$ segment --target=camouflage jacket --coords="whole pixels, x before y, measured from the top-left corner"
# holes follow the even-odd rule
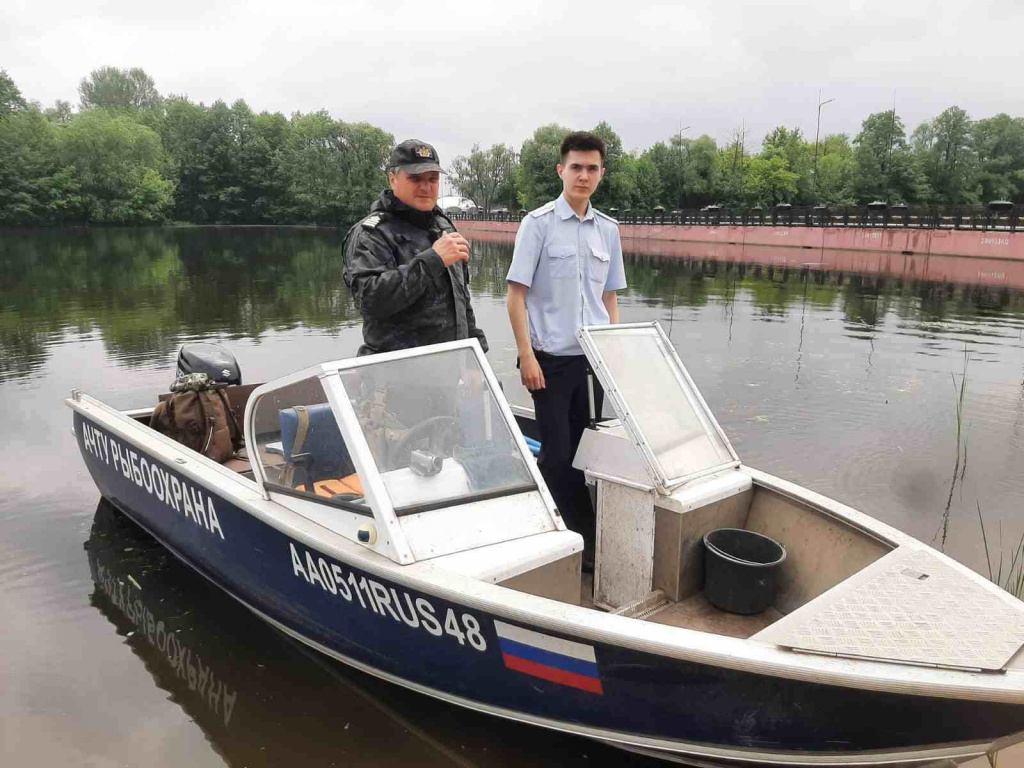
[[[484,334],[477,326],[470,301],[468,264],[461,261],[447,268],[431,246],[444,232],[456,230],[451,221],[436,207],[430,212],[420,212],[396,200],[390,190],[385,190],[371,207],[371,213],[348,231],[344,246],[344,278],[363,317],[363,343],[358,354],[363,355],[467,338],[477,338],[484,352],[489,348]]]

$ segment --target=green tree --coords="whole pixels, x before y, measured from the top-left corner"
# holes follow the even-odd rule
[[[1008,200],[1019,203],[1024,202],[1024,118],[1012,118],[1005,113],[973,123],[972,140],[978,159],[977,180],[981,201]]]
[[[804,140],[800,130],[779,126],[766,135],[762,143],[762,153],[777,154],[785,159],[788,170],[796,175],[797,190],[792,199],[787,201],[795,204],[808,205],[814,202],[812,170],[813,166],[813,146],[809,146]]]
[[[787,159],[777,150],[769,150],[750,160],[743,184],[743,195],[748,205],[758,204],[766,207],[770,207],[780,203],[789,203],[798,195],[798,175],[790,170]]]
[[[643,156],[634,161],[633,165],[635,194],[634,199],[634,205],[640,209],[649,210],[661,204],[663,191],[659,170],[655,163],[649,157]]]
[[[336,225],[348,225],[366,214],[370,203],[386,185],[385,163],[394,141],[392,135],[366,123],[348,124],[333,120],[325,110],[305,115],[296,113],[292,118],[288,138],[280,154],[279,172],[286,181],[291,213],[294,220]]]
[[[603,180],[592,197],[592,205],[602,209],[625,206],[634,187],[633,180],[625,177],[621,182],[616,180],[616,176],[620,173],[627,175],[632,172],[632,158],[624,151],[621,139],[607,122],[602,121],[591,131],[605,142],[606,150],[604,161],[605,170]]]
[[[248,122],[253,113],[241,99],[230,108],[224,101],[218,100],[204,112],[204,122],[201,137],[202,165],[200,197],[206,218],[210,222],[242,223],[246,216],[246,202],[239,170],[239,153],[248,133]]]
[[[127,118],[101,110],[91,110],[78,116],[58,133],[61,164],[74,170],[75,178],[81,189],[81,206],[85,220],[98,223],[127,224],[157,223],[164,220],[172,205],[173,183],[160,176],[165,159],[159,136],[152,130]]]
[[[858,202],[863,204],[876,200],[895,202],[914,203],[929,200],[931,192],[908,146],[904,126],[899,117],[892,110],[873,114],[863,121],[861,131],[854,140],[856,169],[854,181],[854,194]]]
[[[696,139],[684,141],[686,149],[685,155],[684,182],[686,205],[691,208],[698,208],[716,202],[715,183],[715,164],[718,148],[714,139],[705,134]]]
[[[671,147],[664,142],[656,142],[640,156],[653,164],[657,171],[662,190],[659,203],[670,209],[677,209],[686,207],[683,179],[684,155],[681,147]]]
[[[274,223],[285,201],[287,186],[278,171],[280,154],[287,140],[290,127],[287,118],[280,113],[263,112],[250,118],[247,135],[239,150],[239,177],[246,203],[244,220],[251,223]]]
[[[556,172],[556,167],[560,162],[560,146],[563,139],[571,130],[557,124],[549,124],[537,128],[532,137],[524,142],[520,154],[520,166],[517,185],[519,202],[526,210],[531,210],[557,198],[562,193],[562,183]]]
[[[629,155],[624,155],[616,158],[616,172],[610,176],[606,173],[599,189],[603,194],[604,201],[601,205],[602,210],[620,209],[624,210],[641,207],[638,194],[637,159]]]
[[[81,80],[78,88],[82,110],[97,108],[113,110],[139,110],[152,109],[160,106],[162,100],[153,80],[142,68],[123,69],[111,66],[104,66],[91,72],[89,77]]]
[[[972,123],[967,113],[954,105],[942,112],[938,117],[919,126],[912,135],[912,145],[916,160],[929,184],[935,202],[950,204],[978,202],[978,191],[976,187],[977,159],[973,146]]]
[[[449,172],[454,185],[460,194],[471,199],[486,212],[490,213],[503,191],[507,199],[510,184],[515,178],[517,163],[514,150],[502,144],[494,145],[487,150],[481,150],[479,144],[474,144],[469,155],[458,156],[452,161]]]
[[[65,124],[70,123],[74,115],[70,102],[59,99],[55,101],[54,106],[45,110],[44,114],[50,122],[58,124]]]
[[[20,91],[12,79],[5,70],[0,69],[0,120],[14,113],[27,109],[28,106]]]
[[[343,177],[343,198],[344,224],[351,224],[367,214],[370,205],[388,185],[387,178],[387,162],[395,142],[393,135],[369,123],[347,123],[339,121],[341,142],[340,147]]]
[[[716,201],[733,206],[744,204],[746,199],[745,192],[745,182],[751,161],[746,152],[745,145],[745,132],[740,128],[733,132],[729,144],[719,150],[715,158],[713,174],[714,186],[713,190]]]
[[[10,115],[0,122],[0,224],[13,225],[41,225],[79,219],[80,200],[73,169],[61,167],[58,156],[58,137],[56,128],[38,110],[30,108]]]
[[[814,198],[818,203],[835,206],[851,205],[855,204],[853,187],[856,168],[853,149],[846,134],[834,134],[826,137],[819,142],[817,167],[816,174],[812,175],[813,180]]]

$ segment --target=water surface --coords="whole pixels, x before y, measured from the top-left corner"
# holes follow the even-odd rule
[[[4,764],[147,765],[371,765],[549,765],[650,764],[596,744],[467,713],[308,657],[185,568],[100,502],[70,433],[71,414],[60,401],[75,386],[121,409],[149,405],[171,380],[177,345],[196,339],[224,343],[238,356],[246,382],[266,380],[324,360],[352,355],[360,343],[359,319],[341,279],[340,232],[296,229],[183,229],[5,232],[0,237],[0,411],[5,437],[0,444],[0,613],[4,651],[0,665],[0,759]],[[893,276],[708,260],[695,253],[679,258],[627,255],[628,290],[620,297],[624,321],[660,320],[743,461],[850,504],[936,546],[941,546],[944,510],[950,506],[945,551],[987,574],[977,513],[981,507],[995,559],[1000,527],[1005,552],[1024,532],[1024,294],[1009,288],[923,281]],[[514,343],[504,309],[504,278],[512,252],[509,240],[475,241],[471,266],[474,307],[491,343],[490,359],[514,402],[530,402],[517,382]],[[965,371],[961,447],[968,468],[949,496],[957,443],[957,393]],[[779,262],[806,263],[808,255],[780,252]]]

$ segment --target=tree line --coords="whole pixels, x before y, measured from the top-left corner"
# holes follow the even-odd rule
[[[350,123],[332,118],[326,111],[291,114],[255,112],[241,98],[230,105],[219,100],[208,106],[180,95],[162,96],[144,70],[103,67],[94,71],[79,84],[80,105],[76,112],[68,102],[58,101],[50,109],[26,100],[8,74],[0,69],[0,225],[153,224],[171,220],[200,224],[296,224],[347,225],[365,214],[370,202],[386,184],[385,164],[394,142],[392,135],[367,123]]]
[[[795,205],[862,205],[875,201],[931,205],[981,204],[1001,199],[1024,204],[1024,119],[1003,114],[974,121],[963,109],[953,106],[917,127],[908,137],[904,124],[893,110],[868,115],[854,139],[841,132],[810,142],[798,128],[776,127],[763,138],[759,153],[748,152],[743,129],[736,130],[724,146],[708,135],[690,139],[677,134],[642,151],[625,152],[620,138],[606,121],[591,129],[607,142],[606,175],[593,199],[597,207],[635,210],[700,208],[710,204],[769,207],[783,202]],[[569,128],[552,123],[541,127],[524,143],[513,167],[487,161],[489,156],[506,156],[510,149],[499,144],[486,151],[475,146],[469,156],[455,160],[453,179],[458,190],[485,208],[520,206],[529,210],[559,195],[561,183],[551,170],[558,161],[559,144]],[[504,192],[493,198],[480,192],[485,183]],[[498,178],[478,172],[493,167]],[[462,168],[478,169],[475,174],[462,173]]]
[[[145,70],[102,67],[80,81],[78,110],[62,100],[47,108],[25,99],[11,78],[0,69],[0,225],[197,223],[348,225],[361,217],[386,182],[386,160],[395,138],[375,125],[338,121],[324,110],[307,114],[255,113],[244,101],[197,103],[182,95],[162,96]],[[607,143],[606,176],[593,201],[600,207],[622,210],[699,208],[711,204],[741,206],[865,204],[876,200],[913,204],[974,204],[1000,200],[1024,203],[1024,119],[1003,114],[976,120],[954,105],[910,133],[894,110],[869,114],[856,135],[832,134],[812,142],[797,129],[780,126],[766,134],[757,152],[750,151],[742,128],[721,145],[708,135],[688,139],[680,132],[641,151],[626,151],[620,137],[606,121],[592,128]],[[559,195],[562,186],[554,172],[560,143],[569,128],[551,123],[540,127],[518,149],[500,143],[454,158],[447,168],[454,188],[486,210],[533,208]]]

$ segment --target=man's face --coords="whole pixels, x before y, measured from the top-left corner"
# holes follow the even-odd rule
[[[404,168],[400,168],[395,172],[389,173],[389,182],[396,198],[403,203],[417,210],[426,212],[432,210],[437,202],[439,190],[439,171],[430,171],[418,174],[409,174]]]
[[[569,150],[562,163],[557,166],[557,172],[563,183],[563,190],[566,196],[577,199],[589,199],[596,189],[604,174],[604,169],[600,152],[596,150],[585,151]]]

